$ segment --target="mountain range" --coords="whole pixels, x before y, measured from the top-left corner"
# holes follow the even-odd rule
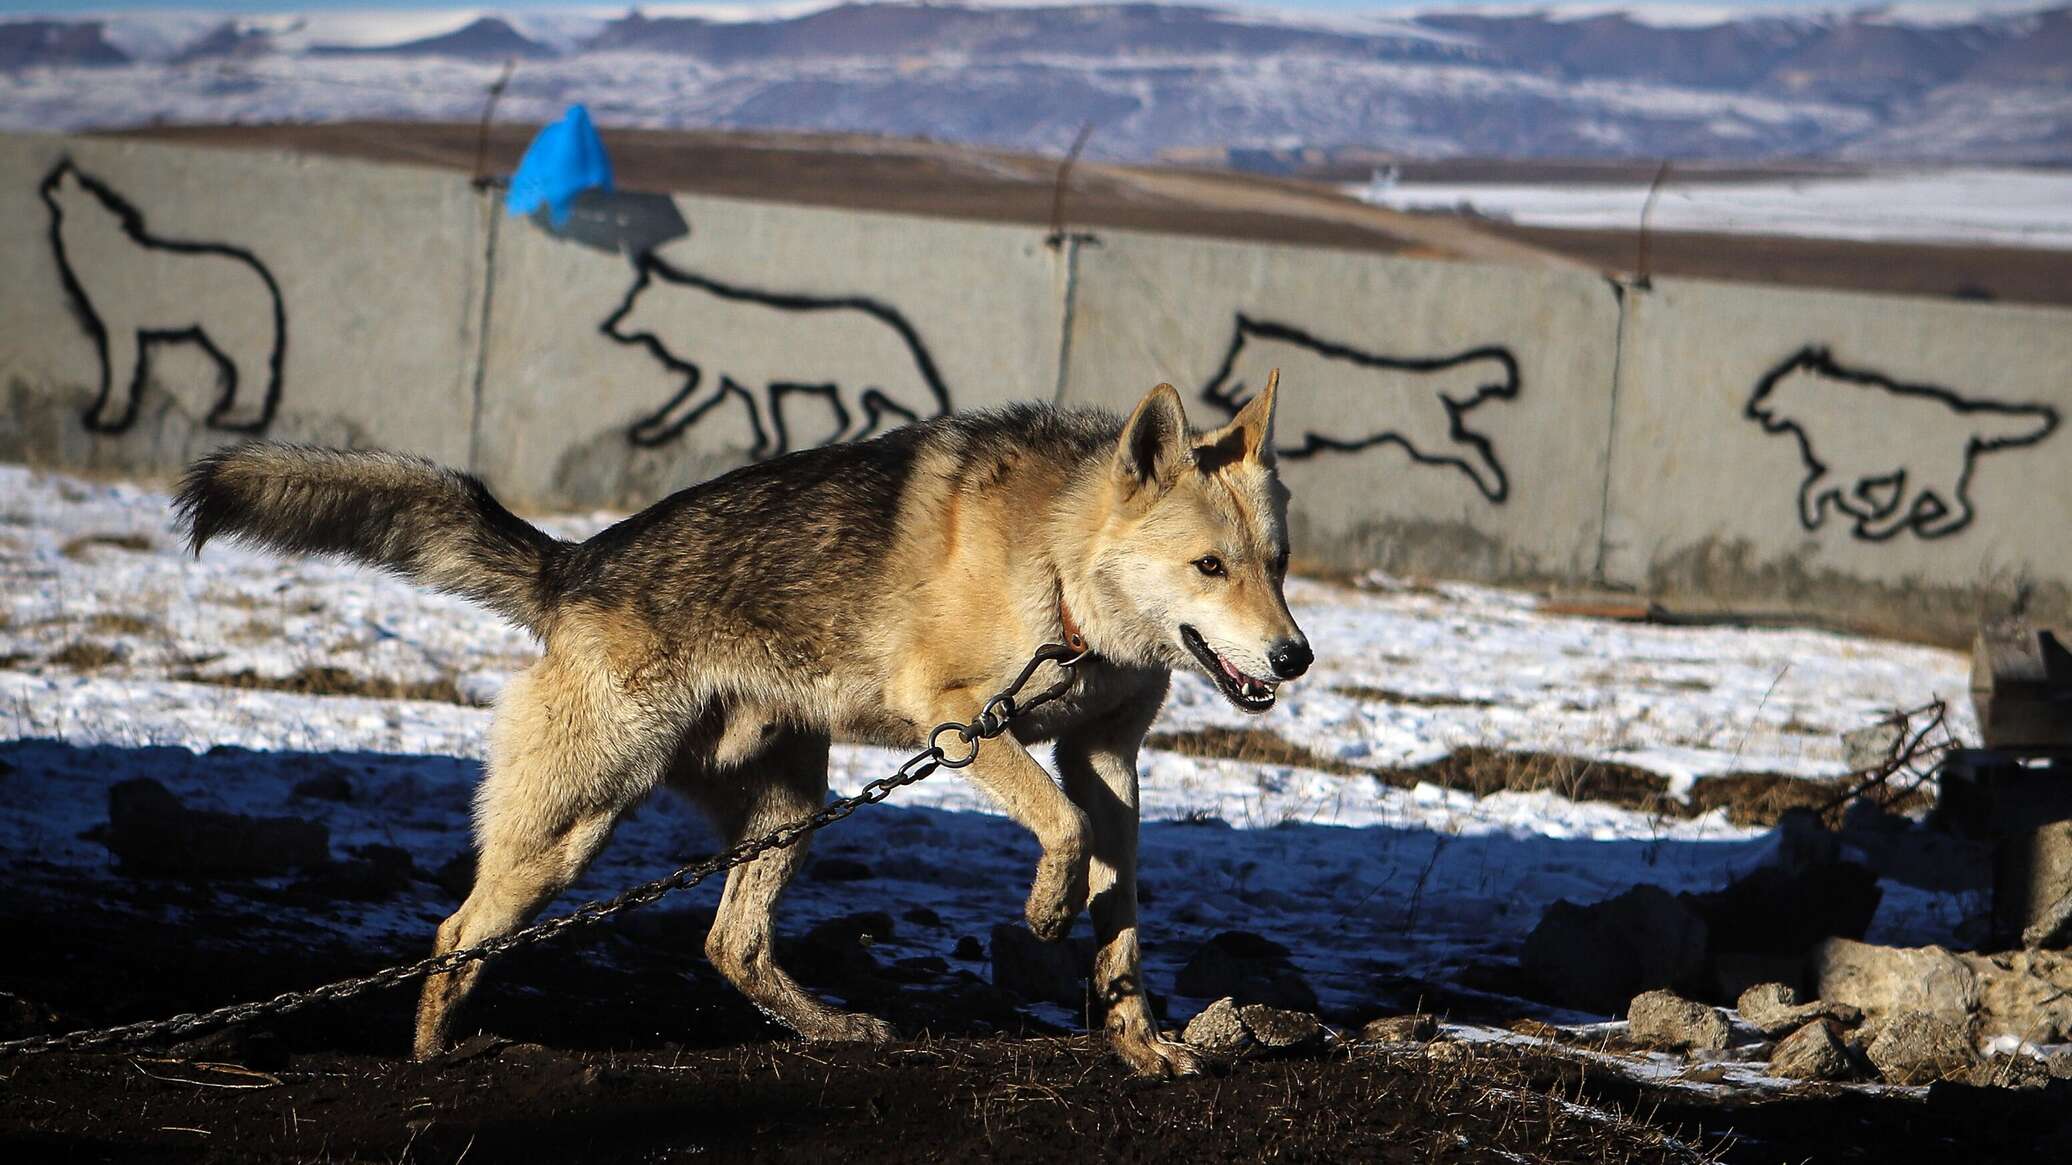
[[[580,99],[605,123],[880,132],[1021,148],[1060,150],[1090,120],[1094,153],[1123,159],[1208,151],[1362,150],[1413,156],[1503,156],[1914,159],[2072,163],[2072,7],[1966,13],[1873,9],[1812,15],[1660,20],[1643,9],[1427,10],[1412,16],[1297,17],[1226,8],[1139,3],[1018,6],[882,2],[747,20],[628,12],[400,13],[343,20],[320,13],[208,20],[156,14],[0,21],[0,126],[64,130],[139,122],[474,117],[488,80],[507,61],[518,62],[501,115],[544,119]]]

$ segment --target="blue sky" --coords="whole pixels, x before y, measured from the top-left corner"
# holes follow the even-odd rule
[[[613,0],[299,0],[68,0],[0,0],[0,12],[107,12],[123,10],[169,10],[237,13],[391,8],[400,9],[500,9],[598,7],[633,7],[633,0],[620,4]],[[1415,7],[1428,8],[1445,6],[1443,0],[1236,0],[1241,6],[1301,10],[1374,11]],[[1755,11],[1823,10],[1870,5],[1849,0],[1695,0],[1694,6],[1716,9],[1728,8]],[[732,8],[760,7],[762,0],[722,0]],[[1976,0],[1956,0],[1956,7],[1978,7]],[[1648,7],[1648,0],[1637,0],[1636,7]],[[1220,0],[1194,0],[1212,5]],[[1914,0],[1913,7],[1930,6]]]

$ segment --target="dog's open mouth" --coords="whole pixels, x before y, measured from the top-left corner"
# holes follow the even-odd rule
[[[1180,631],[1182,640],[1224,696],[1239,709],[1253,713],[1268,711],[1274,704],[1279,680],[1254,677],[1238,668],[1222,655],[1212,650],[1200,634],[1192,626],[1182,625]]]

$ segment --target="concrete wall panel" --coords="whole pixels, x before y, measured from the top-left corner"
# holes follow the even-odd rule
[[[468,372],[477,343],[484,198],[449,173],[242,151],[210,151],[88,139],[0,138],[0,265],[10,274],[6,312],[0,312],[0,386],[6,393],[0,457],[144,474],[172,471],[201,451],[247,435],[404,449],[451,461],[465,460],[473,408]]]
[[[1218,425],[1258,388],[1270,367],[1282,369],[1276,443],[1291,490],[1296,555],[1335,566],[1498,579],[1573,578],[1595,567],[1606,455],[1605,443],[1618,314],[1611,286],[1590,274],[1404,260],[1317,249],[1232,244],[1109,231],[1078,252],[1068,376],[1068,399],[1125,410],[1159,380],[1178,386],[1198,428]]]
[[[2072,568],[2072,316],[2058,310],[1665,280],[1631,296],[1625,324],[1615,433],[1607,569],[1610,576],[1666,597],[1859,615],[1899,630],[1945,638],[1966,636],[1979,611],[2025,604],[2032,613],[2064,619]]]
[[[584,202],[568,230],[552,232],[534,220],[504,219],[498,228],[479,469],[518,503],[641,505],[748,461],[837,439],[852,439],[918,417],[1056,394],[1064,260],[1033,230],[694,197],[620,196]],[[653,224],[679,215],[679,237],[655,243]]]

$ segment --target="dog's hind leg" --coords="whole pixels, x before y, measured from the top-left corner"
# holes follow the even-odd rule
[[[443,953],[505,935],[525,925],[576,878],[608,840],[619,816],[656,786],[668,747],[660,732],[635,721],[601,676],[581,665],[565,663],[551,655],[513,681],[499,702],[487,776],[479,792],[476,813],[478,860],[474,886],[462,906],[438,928],[434,953]],[[484,964],[477,960],[456,971],[428,977],[421,995],[414,1046],[420,1060],[442,1051],[449,1043],[454,1013],[480,977]]]
[[[888,1024],[870,1015],[842,1012],[812,995],[777,964],[774,953],[773,912],[781,891],[806,858],[807,838],[790,847],[768,851],[756,860],[731,871],[706,943],[706,952],[713,965],[757,1007],[811,1040],[882,1042],[894,1037]],[[699,774],[685,790],[705,805],[733,844],[759,836],[818,810],[826,793],[829,740],[824,735],[787,731],[741,767]]]

